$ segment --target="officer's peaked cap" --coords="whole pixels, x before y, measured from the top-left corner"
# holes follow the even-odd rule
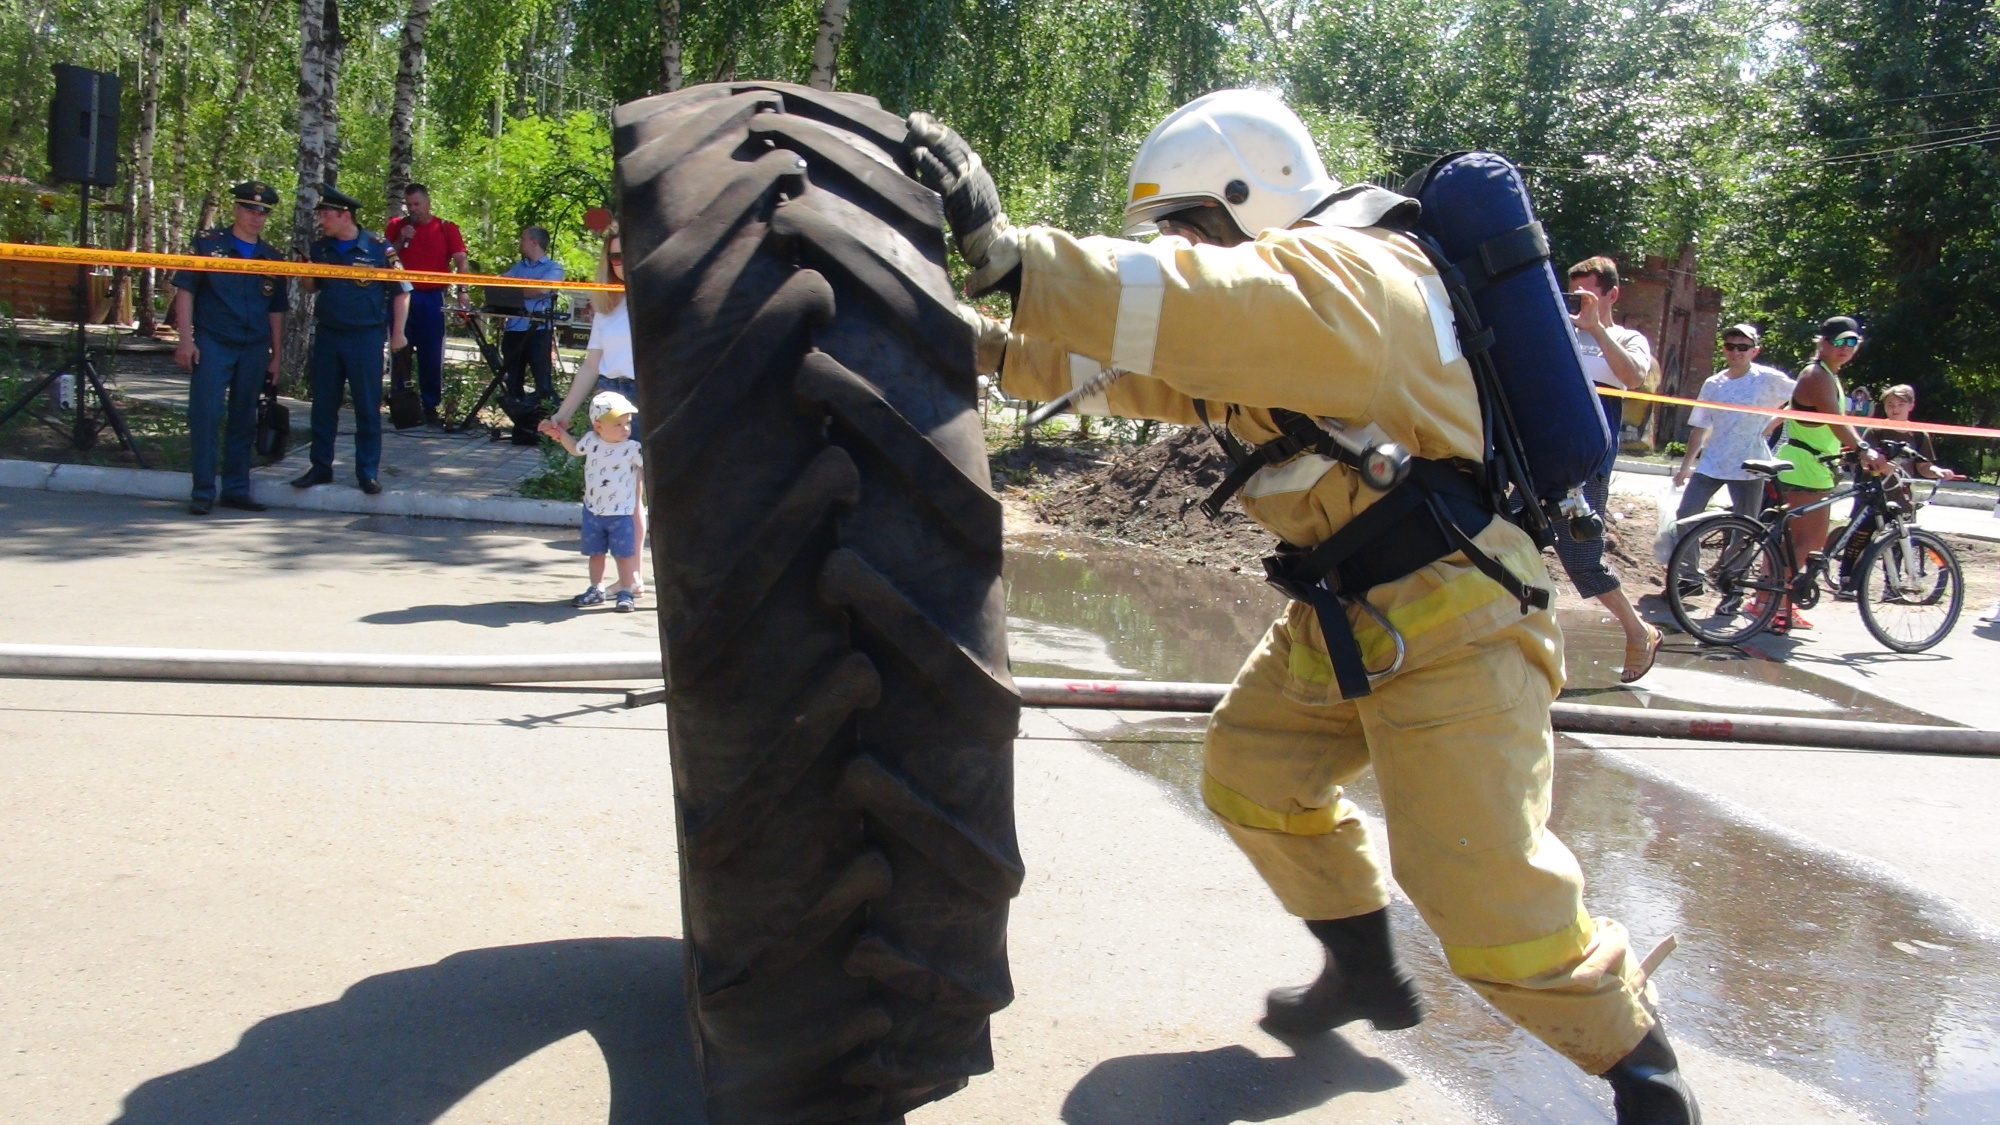
[[[319,199],[314,209],[330,209],[345,210],[352,214],[357,213],[361,206],[359,201],[341,192],[332,186],[323,183],[318,186]]]
[[[236,202],[268,210],[279,202],[279,195],[272,186],[262,181],[254,180],[236,184],[230,191]]]

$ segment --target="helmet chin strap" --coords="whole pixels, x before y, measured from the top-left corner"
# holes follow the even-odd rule
[[[1207,202],[1179,210],[1160,217],[1155,223],[1172,224],[1190,230],[1197,235],[1196,241],[1228,247],[1251,240],[1237,225],[1226,208],[1214,202]]]

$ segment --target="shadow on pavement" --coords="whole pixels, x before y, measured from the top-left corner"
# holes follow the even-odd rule
[[[683,996],[681,941],[663,938],[600,938],[481,949],[455,954],[437,963],[366,978],[331,1003],[274,1016],[248,1029],[234,1049],[216,1059],[147,1081],[131,1092],[115,1125],[247,1125],[252,1122],[341,1122],[347,1125],[418,1125],[434,1121],[483,1082],[536,1051],[582,1030],[591,1033],[602,1051],[611,1082],[610,1125],[702,1125],[701,1085],[688,1035]]]
[[[404,609],[382,611],[362,616],[359,620],[367,624],[400,625],[453,622],[496,628],[525,624],[553,624],[572,621],[583,612],[565,602],[530,602],[516,599],[472,604],[437,604],[413,606]]]
[[[1074,1087],[1064,1102],[1061,1120],[1069,1125],[1193,1125],[1204,1122],[1267,1121],[1319,1106],[1346,1092],[1378,1092],[1401,1086],[1406,1079],[1391,1063],[1359,1053],[1337,1034],[1289,1040],[1294,1057],[1265,1058],[1240,1045],[1205,1051],[1126,1056],[1099,1063]]]

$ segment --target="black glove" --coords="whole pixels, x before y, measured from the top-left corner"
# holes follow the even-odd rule
[[[908,142],[917,180],[941,195],[943,207],[962,256],[975,269],[967,287],[974,297],[1004,287],[1017,291],[1018,282],[1009,287],[1005,282],[1020,265],[1019,237],[1001,207],[997,187],[978,156],[957,133],[921,111],[908,117]]]

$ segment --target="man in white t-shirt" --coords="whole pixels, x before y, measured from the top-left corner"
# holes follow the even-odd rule
[[[1764,479],[1740,467],[1745,460],[1771,458],[1766,436],[1776,423],[1770,416],[1697,407],[1690,413],[1688,447],[1673,482],[1686,487],[1675,518],[1682,519],[1704,510],[1719,489],[1728,487],[1733,511],[1754,518],[1761,509]],[[1761,336],[1756,326],[1744,322],[1725,329],[1721,335],[1726,364],[1723,370],[1706,380],[1698,396],[1700,402],[1775,408],[1790,400],[1795,381],[1779,369],[1753,362],[1760,352]]]
[[[1612,314],[1621,292],[1617,265],[1611,258],[1599,256],[1579,262],[1566,271],[1567,286],[1579,309],[1572,317],[1583,371],[1596,385],[1637,391],[1655,365],[1649,344],[1642,332],[1616,324]],[[1661,631],[1642,620],[1623,589],[1618,575],[1605,561],[1603,537],[1579,541],[1570,534],[1567,519],[1553,521],[1556,553],[1579,596],[1596,600],[1614,615],[1624,633],[1626,644],[1620,682],[1633,683],[1650,669],[1662,639]],[[1603,464],[1583,485],[1584,495],[1598,513],[1605,511],[1623,400],[1613,396],[1598,396],[1614,440]]]

